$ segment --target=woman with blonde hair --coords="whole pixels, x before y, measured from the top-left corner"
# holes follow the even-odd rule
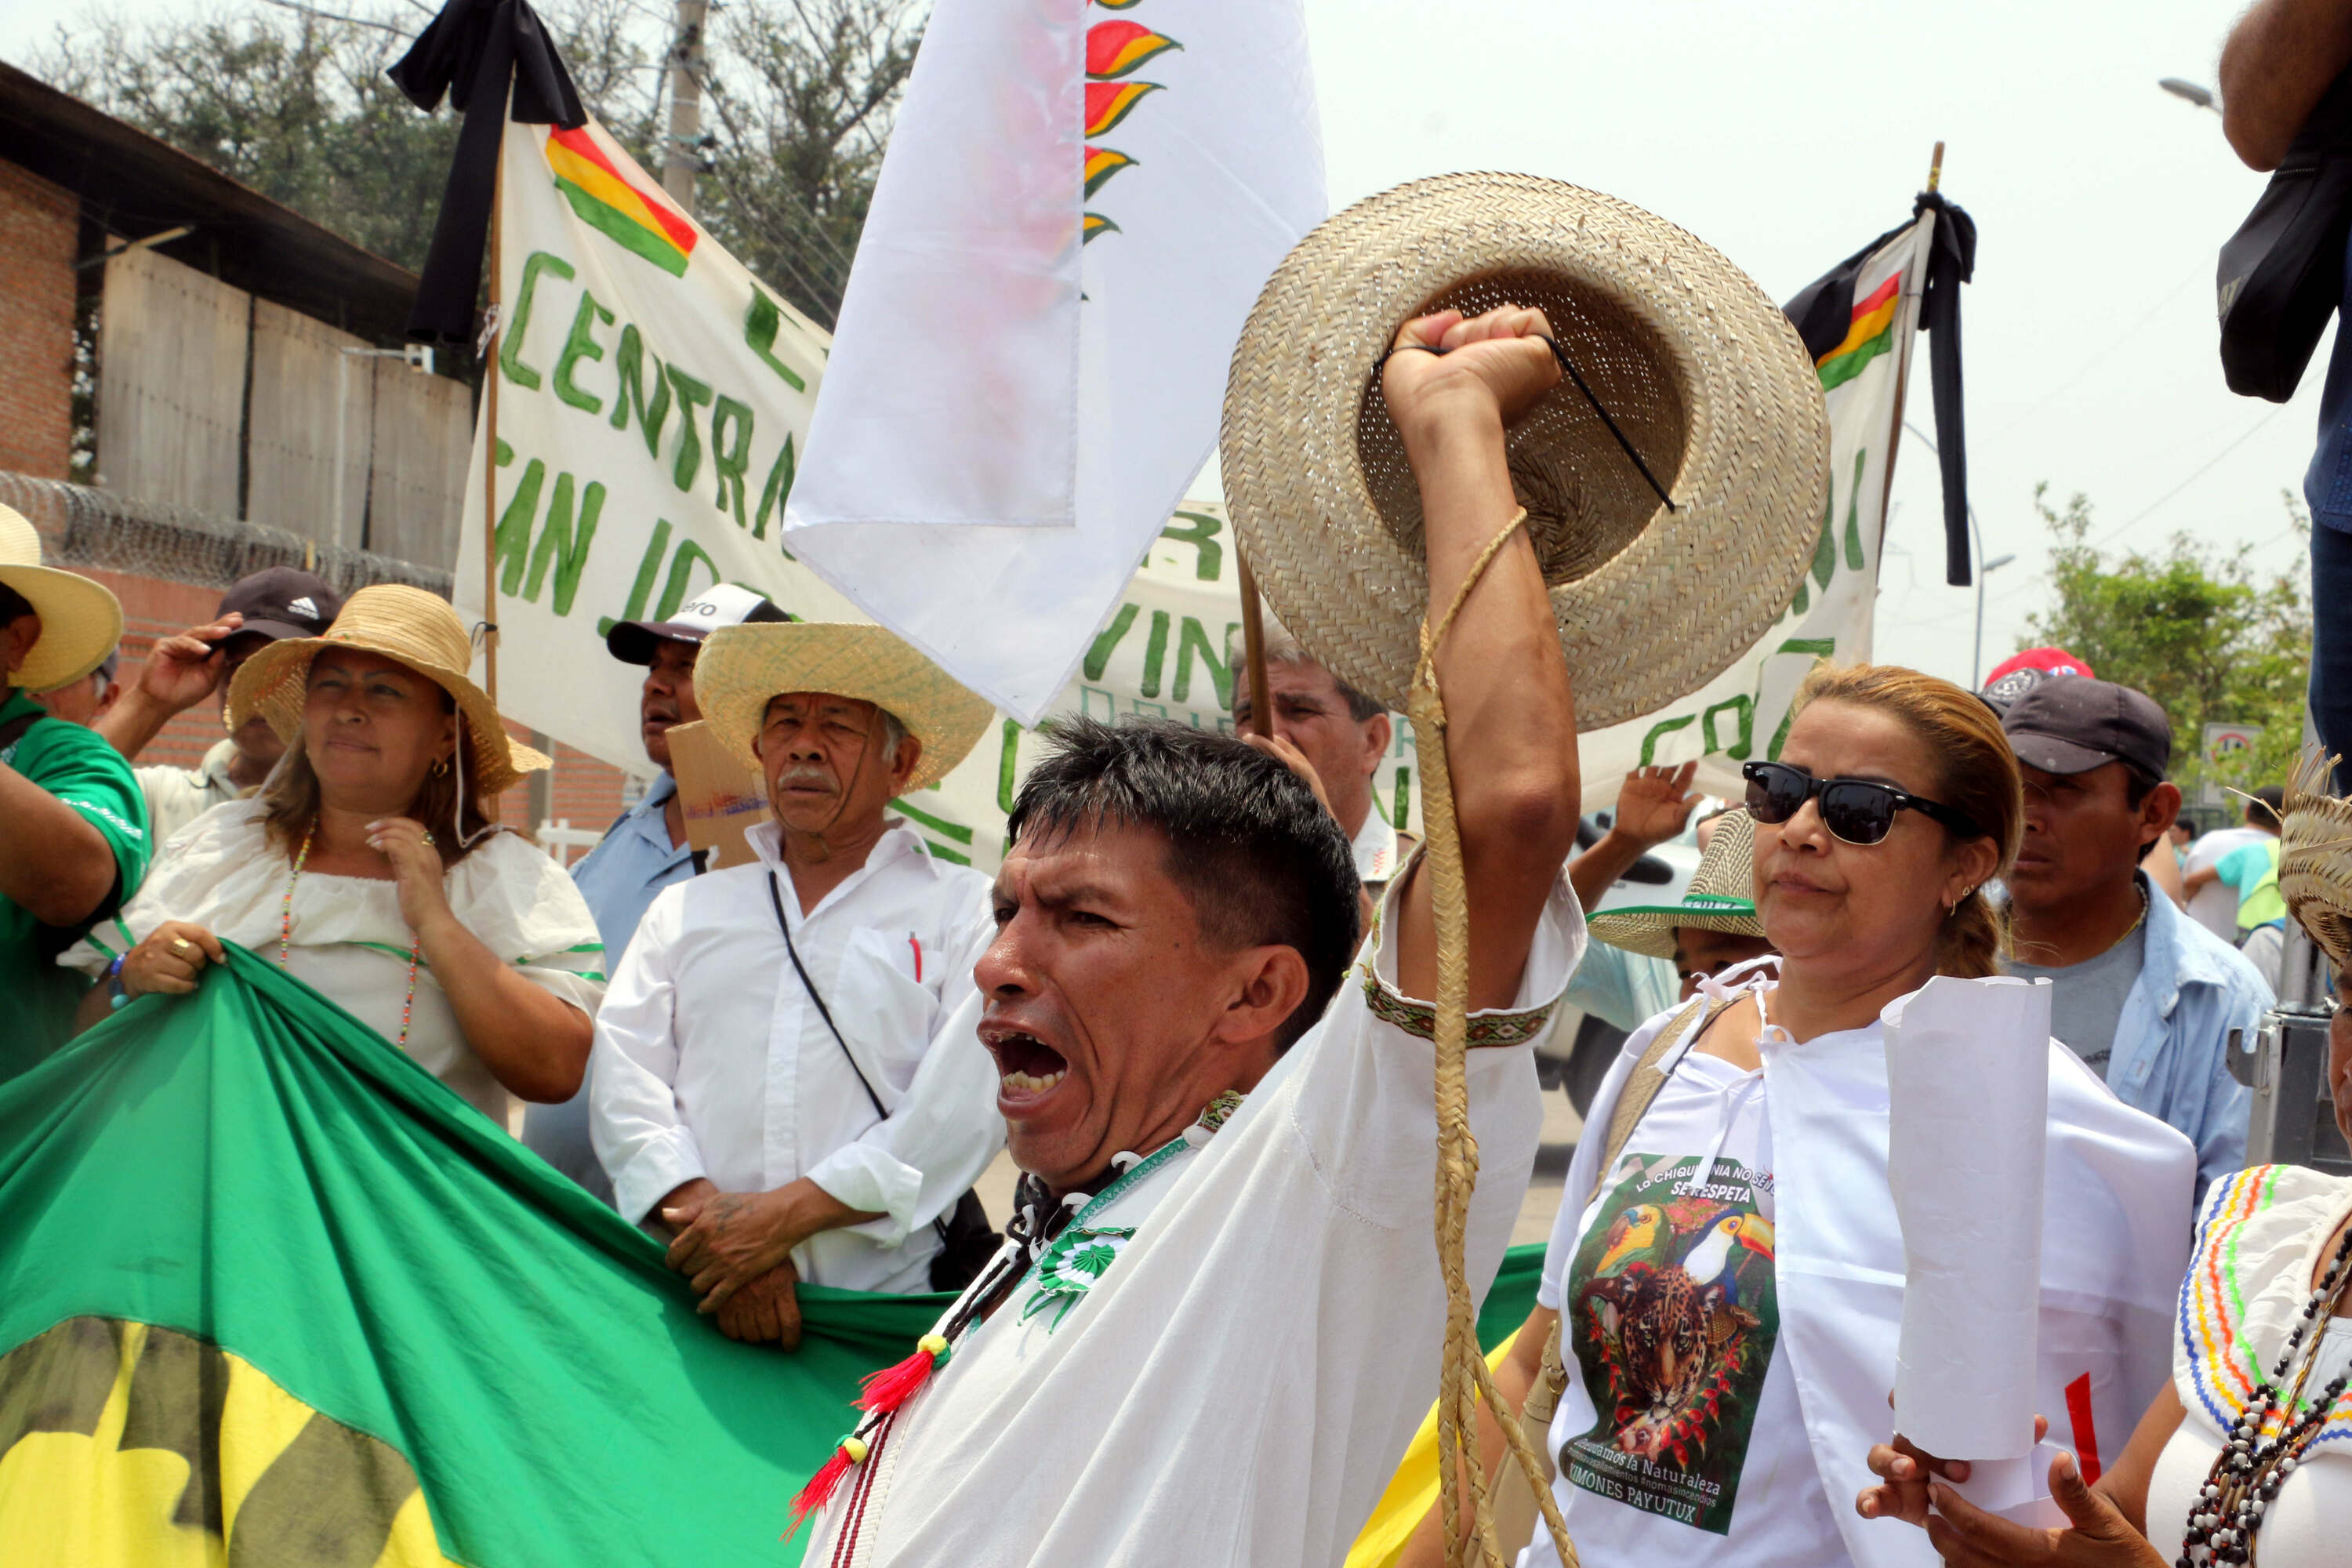
[[[230,728],[261,712],[289,748],[256,797],[215,806],[173,837],[124,913],[59,960],[105,979],[82,1005],[82,1027],[142,994],[187,994],[231,940],[276,963],[369,1026],[504,1128],[512,1097],[559,1102],[576,1090],[583,1073],[604,980],[597,929],[572,881],[543,853],[490,821],[485,805],[548,759],[509,740],[487,696],[467,677],[470,645],[456,612],[435,595],[407,586],[376,585],[354,593],[324,637],[273,643],[239,669],[228,699]]]
[[[2004,929],[1982,889],[2006,868],[2022,831],[2021,776],[1996,720],[1977,699],[1952,684],[1895,666],[1815,669],[1776,758],[1746,763],[1757,912],[1780,962],[1701,984],[1699,999],[1636,1030],[1597,1094],[1570,1173],[1534,1310],[1507,1352],[1496,1381],[1517,1407],[1538,1384],[1558,1407],[1539,1443],[1558,1468],[1552,1491],[1587,1568],[1691,1559],[1727,1568],[1933,1563],[1923,1535],[1867,1530],[1846,1503],[1868,1479],[1864,1456],[1889,1433],[1905,1258],[1887,1180],[1888,1089],[1881,1013],[1938,974],[1983,979],[1998,973]],[[2184,1137],[2123,1105],[2053,1041],[2041,1373],[2054,1395],[2075,1383],[2084,1419],[2126,1424],[2160,1377],[2168,1315],[2187,1230],[2195,1159]],[[1442,1549],[1433,1510],[1401,1561],[1433,1565]],[[1549,1532],[1538,1529],[1521,1568],[1556,1568]],[[1502,1435],[1486,1424],[1480,1451],[1492,1474]]]

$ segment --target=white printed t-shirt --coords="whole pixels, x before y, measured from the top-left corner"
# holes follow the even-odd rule
[[[1775,1194],[1763,1074],[1694,1050],[1699,1019],[1662,1065],[1669,1075],[1591,1204],[1562,1208],[1548,1247],[1537,1300],[1563,1314],[1562,1353],[1571,1371],[1548,1437],[1559,1470],[1553,1492],[1579,1551],[1591,1563],[1637,1563],[1674,1549],[1738,1568],[1812,1568],[1848,1561],[1806,1437],[1788,1356],[1778,1352],[1780,1312],[1773,1267]],[[1539,1529],[1521,1564],[1557,1568],[1549,1532]],[[1675,1008],[1639,1034],[1644,1045],[1684,1009]]]
[[[1033,1302],[1040,1280],[1025,1277],[880,1435],[816,1521],[806,1561],[847,1568],[1193,1568],[1210,1564],[1316,1568],[1339,1563],[1434,1394],[1445,1309],[1431,1227],[1435,1134],[1428,1008],[1397,994],[1391,892],[1374,936],[1325,1015],[1202,1146],[1171,1154],[1085,1219],[1103,1230],[1132,1228],[1076,1302]],[[1483,1170],[1467,1223],[1467,1276],[1483,1289],[1497,1268],[1528,1183],[1542,1121],[1530,1047],[1585,943],[1582,917],[1563,878],[1540,920],[1513,1007],[1474,1016],[1467,1085]]]

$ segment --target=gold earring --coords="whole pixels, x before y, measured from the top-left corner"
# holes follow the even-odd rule
[[[450,759],[446,755],[436,762],[432,770],[433,773],[436,776],[446,775],[448,772],[450,767]]]

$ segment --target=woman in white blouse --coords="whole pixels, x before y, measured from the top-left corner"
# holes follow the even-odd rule
[[[1515,1408],[1546,1373],[1546,1342],[1559,1329],[1557,1411],[1539,1441],[1558,1468],[1551,1491],[1586,1568],[1696,1561],[1721,1568],[1932,1564],[1926,1537],[1870,1525],[1852,1510],[1870,1444],[1887,1437],[1906,1265],[1887,1179],[1888,1091],[1881,1013],[1938,973],[1977,979],[1996,973],[2002,928],[1980,889],[2011,860],[2022,828],[2021,776],[1995,717],[1969,692],[1910,669],[1868,666],[1814,672],[1776,759],[1747,764],[1758,914],[1781,961],[1704,984],[1700,999],[1636,1030],[1594,1099],[1546,1258],[1537,1305],[1496,1372]],[[2046,1259],[2042,1337],[2052,1353],[2038,1380],[2058,1389],[2085,1372],[2114,1423],[2128,1422],[2155,1386],[2189,1221],[2195,1152],[2180,1134],[2125,1107],[2054,1041],[2050,1052],[2049,1233],[2081,1238]],[[2168,1245],[2137,1256],[2143,1237],[2126,1217],[2137,1202],[2164,1211]],[[1401,1563],[1434,1565],[1442,1543],[1434,1519],[1425,1521]],[[1558,1568],[1549,1531],[1537,1528],[1520,1568]],[[1502,1437],[1486,1424],[1481,1450],[1492,1475]]]
[[[287,757],[256,797],[215,807],[171,840],[123,914],[60,960],[106,979],[83,1005],[84,1027],[141,994],[187,994],[229,940],[279,965],[384,1037],[503,1128],[514,1098],[562,1101],[582,1082],[604,976],[596,925],[572,881],[546,855],[489,822],[481,805],[548,759],[510,741],[488,699],[466,676],[470,649],[462,624],[446,603],[418,589],[382,584],[356,592],[324,637],[279,641],[245,664],[231,688],[228,721],[233,728],[258,710],[289,742]]]
[[[1868,1466],[1882,1480],[1858,1496],[1860,1516],[1924,1524],[1943,1562],[1967,1568],[2065,1564],[2072,1568],[2142,1568],[2257,1562],[2264,1568],[2329,1568],[2352,1561],[2344,1532],[2352,1517],[2352,1181],[2307,1167],[2255,1166],[2214,1183],[2205,1199],[2195,1250],[2179,1291],[2170,1382],[2156,1395],[2125,1447],[2103,1471],[2085,1476],[2093,1457],[2060,1454],[2050,1468],[2051,1495],[2069,1519],[2067,1529],[2031,1529],[1979,1510],[1938,1482],[1969,1474],[1902,1441],[1872,1447]],[[2333,908],[2322,894],[2348,885],[2341,873],[2352,807],[2303,796],[2304,809],[2326,820],[2315,833],[2297,834],[2298,796],[2290,795],[2284,865],[2292,884],[2295,855],[2339,860],[2336,878],[2302,880],[2325,919],[2307,906],[2296,911],[2339,967],[2338,996],[2352,984],[2352,908]],[[2339,1006],[2330,1023],[2329,1079],[2338,1128],[2352,1141],[2352,1014]],[[2244,1441],[2242,1468],[2229,1457]]]

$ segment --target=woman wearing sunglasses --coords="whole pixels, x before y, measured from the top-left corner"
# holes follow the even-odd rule
[[[1702,983],[1698,999],[1636,1030],[1594,1099],[1546,1259],[1538,1305],[1506,1353],[1497,1382],[1515,1405],[1535,1389],[1557,1406],[1538,1441],[1558,1467],[1552,1490],[1587,1568],[1702,1560],[1714,1568],[1934,1563],[1923,1534],[1870,1529],[1853,1509],[1872,1445],[1888,1440],[1905,1262],[1886,1174],[1888,1092],[1880,1014],[1937,973],[1975,978],[1997,973],[2004,931],[1982,888],[2006,867],[2021,832],[2021,776],[1996,719],[1969,693],[1910,669],[1820,668],[1806,682],[1779,758],[1746,763],[1757,910],[1780,963]],[[2118,1447],[2166,1371],[2168,1313],[2186,1251],[2195,1153],[2183,1136],[2116,1101],[2071,1054],[2053,1042],[2041,1348],[2042,1395]],[[1402,1562],[1440,1562],[1433,1516]],[[1557,1568],[1548,1533],[1538,1529],[1520,1568]],[[1501,1435],[1488,1425],[1481,1452],[1493,1474]]]

